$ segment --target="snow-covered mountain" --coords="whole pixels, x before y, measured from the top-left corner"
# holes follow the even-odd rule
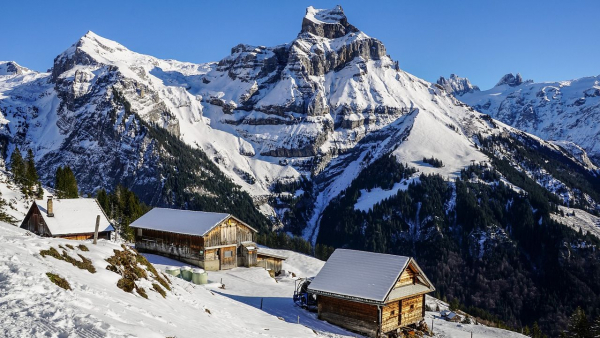
[[[233,213],[266,233],[271,224],[264,215],[289,232],[319,244],[415,255],[450,297],[499,315],[516,327],[532,321],[524,304],[548,301],[544,311],[537,313],[551,331],[564,322],[569,304],[545,296],[565,287],[559,284],[542,285],[535,276],[553,269],[538,269],[544,263],[565,273],[578,272],[567,279],[594,285],[573,289],[571,296],[595,302],[597,288],[590,271],[596,271],[595,240],[600,197],[597,167],[598,154],[596,112],[600,94],[596,77],[555,84],[534,84],[510,73],[491,91],[480,91],[467,80],[454,75],[433,84],[401,70],[379,41],[350,24],[341,7],[325,10],[308,7],[297,35],[291,42],[274,47],[239,45],[232,48],[230,55],[215,63],[199,64],[165,60],[134,52],[118,43],[89,32],[57,57],[50,72],[33,72],[12,62],[0,62],[0,142],[5,160],[17,148],[32,148],[43,184],[52,187],[57,166],[67,164],[73,169],[83,193],[93,194],[100,188],[113,189],[118,183],[130,188],[148,204]],[[499,280],[493,268],[502,261],[505,280],[524,275],[528,298],[514,303],[507,283],[497,286],[504,290],[489,298],[485,284]],[[456,284],[448,267],[459,271],[464,283]],[[495,305],[514,304],[511,312]],[[564,214],[577,208],[577,217]]]
[[[538,136],[546,140],[554,142],[575,155],[581,157],[583,161],[588,161],[585,152],[597,166],[600,162],[600,132],[600,76],[588,77],[566,81],[535,83],[530,80],[525,82],[520,75],[506,74],[496,86],[489,90],[461,93],[457,93],[458,98],[476,109],[516,128]]]
[[[453,76],[441,85],[429,83],[401,70],[380,41],[367,35],[349,23],[341,7],[328,10],[307,8],[298,36],[288,44],[272,47],[239,45],[232,48],[231,55],[216,63],[196,64],[160,59],[134,52],[119,44],[90,32],[54,59],[54,67],[47,73],[32,72],[11,63],[11,70],[0,76],[0,107],[4,120],[1,132],[8,144],[7,155],[17,146],[34,150],[43,182],[51,186],[57,165],[68,164],[73,168],[83,192],[92,194],[101,187],[111,188],[118,184],[127,185],[149,203],[196,208],[210,206],[234,211],[238,203],[221,200],[233,186],[221,182],[229,180],[251,196],[256,207],[265,214],[284,220],[288,205],[272,192],[275,184],[291,184],[306,176],[314,183],[311,191],[288,191],[293,196],[308,195],[309,212],[304,237],[316,240],[321,212],[365,167],[382,156],[393,152],[399,162],[408,164],[426,173],[437,173],[451,179],[469,164],[488,160],[478,145],[482,138],[493,135],[517,136],[562,154],[563,149],[490,119],[457,100],[445,90],[478,93],[467,80]],[[435,168],[421,160],[434,157],[443,161],[445,167]],[[570,157],[586,168],[585,152]]]

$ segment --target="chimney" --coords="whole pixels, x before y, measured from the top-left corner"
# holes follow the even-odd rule
[[[47,205],[47,215],[48,217],[52,217],[54,216],[53,209],[53,196],[51,195],[48,196]]]

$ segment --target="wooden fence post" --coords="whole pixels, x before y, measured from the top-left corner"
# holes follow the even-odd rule
[[[97,244],[98,236],[99,227],[100,219],[100,215],[97,215],[96,219],[95,228],[93,244]]]

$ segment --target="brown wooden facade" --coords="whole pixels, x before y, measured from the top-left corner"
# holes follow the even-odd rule
[[[267,270],[271,270],[275,274],[279,274],[282,270],[282,265],[285,258],[280,256],[270,254],[258,251],[257,256],[257,263],[256,265],[264,268]]]
[[[402,328],[421,322],[425,316],[425,294],[431,292],[428,288],[412,288],[420,283],[418,276],[418,269],[410,263],[399,277],[389,294],[389,298],[394,295],[394,290],[400,289],[407,290],[421,290],[416,293],[410,294],[403,294],[399,297],[388,299],[382,303],[345,297],[341,295],[328,295],[318,294],[317,298],[319,319],[324,320],[352,331],[372,337],[379,337],[396,334]]]
[[[253,242],[256,231],[231,215],[203,235],[180,234],[172,232],[139,228],[135,229],[135,237],[136,247],[139,251],[159,254],[202,267],[207,270],[220,270],[229,269],[239,266],[251,266],[256,257],[256,253],[244,254],[242,247],[243,242]]]

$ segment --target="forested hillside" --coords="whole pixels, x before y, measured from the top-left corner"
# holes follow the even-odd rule
[[[408,166],[401,164],[392,156],[387,156],[367,167],[338,198],[334,199],[323,214],[318,242],[334,246],[414,256],[436,286],[440,296],[455,303],[471,314],[519,330],[537,322],[544,332],[553,336],[566,326],[568,316],[580,305],[592,318],[600,314],[600,240],[594,236],[573,230],[552,220],[549,214],[558,212],[557,205],[566,202],[542,187],[527,175],[508,164],[507,160],[496,157],[492,151],[503,144],[526,151],[522,144],[502,138],[482,139],[483,149],[490,157],[490,163],[476,163],[461,171],[460,177],[450,182],[437,175],[422,175],[392,197],[377,204],[368,211],[357,210],[355,206],[361,196],[376,188],[389,189],[396,183],[405,182],[415,171]],[[551,169],[553,174],[570,176],[574,188],[594,194],[597,178],[590,174],[569,169],[570,161],[552,152],[525,153],[522,159],[533,167],[533,163]]]

